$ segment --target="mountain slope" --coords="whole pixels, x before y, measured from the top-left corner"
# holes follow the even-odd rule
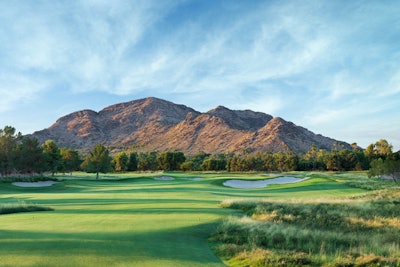
[[[296,153],[307,151],[312,144],[325,149],[332,149],[336,140],[316,134],[292,123],[260,112],[233,110],[220,106],[205,113],[201,113],[189,107],[156,98],[146,98],[109,106],[98,112],[87,110],[78,111],[60,118],[51,127],[31,134],[42,142],[52,138],[58,145],[78,149],[88,149],[99,143],[114,147],[133,147],[139,151],[145,151],[156,150],[160,151],[173,150],[180,150],[189,154],[194,154],[200,151],[211,153],[220,153],[249,151],[284,151],[291,150]]]

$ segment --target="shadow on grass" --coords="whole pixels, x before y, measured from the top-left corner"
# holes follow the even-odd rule
[[[17,213],[31,212],[48,211],[53,211],[53,209],[48,207],[41,206],[29,204],[3,204],[5,205],[0,205],[0,215],[12,214]]]
[[[222,262],[213,252],[209,246],[207,239],[209,233],[215,231],[215,223],[207,223],[189,227],[141,232],[121,232],[113,233],[105,231],[101,232],[79,233],[16,231],[0,230],[0,236],[7,242],[0,241],[0,255],[5,254],[13,254],[18,255],[22,252],[29,256],[46,257],[54,257],[54,262],[57,262],[57,257],[70,258],[75,262],[74,257],[81,257],[83,255],[100,255],[104,257],[123,259],[125,265],[129,265],[135,262],[157,260],[172,262],[176,262],[177,266],[182,265],[183,262],[189,266],[194,265],[203,266],[208,265],[223,266]],[[79,262],[78,258],[78,265],[85,266],[91,263],[86,262]]]

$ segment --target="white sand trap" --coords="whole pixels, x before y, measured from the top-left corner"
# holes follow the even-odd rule
[[[58,183],[59,182],[51,181],[41,181],[37,182],[13,182],[12,184],[16,186],[23,187],[46,187],[51,186]]]
[[[303,178],[298,178],[290,176],[284,176],[276,178],[261,180],[254,181],[242,180],[229,180],[223,183],[224,186],[228,186],[228,187],[244,189],[249,188],[262,188],[266,187],[271,184],[287,184],[300,182],[305,180],[309,178],[307,178],[301,179]]]
[[[154,178],[155,180],[166,181],[170,181],[175,180],[175,178],[167,176],[160,176],[162,177],[158,177]]]

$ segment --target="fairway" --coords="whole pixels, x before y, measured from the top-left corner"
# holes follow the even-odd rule
[[[294,184],[274,185],[259,189],[238,189],[225,187],[221,184],[228,179],[265,179],[267,176],[244,174],[198,174],[192,175],[180,173],[107,175],[98,181],[85,174],[78,173],[71,176],[57,176],[62,182],[49,187],[29,188],[19,187],[6,183],[0,183],[0,204],[22,201],[52,208],[55,211],[32,212],[0,215],[0,266],[224,266],[223,262],[215,255],[208,238],[215,230],[217,224],[224,218],[238,213],[239,211],[220,207],[221,200],[243,198],[297,199],[330,197],[338,198],[365,192],[324,177],[313,177],[305,181]],[[154,178],[167,175],[175,180],[155,180]],[[189,177],[202,178],[188,180]]]

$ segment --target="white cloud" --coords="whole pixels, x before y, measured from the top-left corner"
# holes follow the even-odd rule
[[[34,101],[38,96],[38,95],[46,90],[47,86],[46,82],[41,81],[40,79],[36,80],[19,75],[14,75],[9,73],[5,73],[0,75],[0,112],[4,112],[13,109],[17,106],[23,103],[30,102]]]

